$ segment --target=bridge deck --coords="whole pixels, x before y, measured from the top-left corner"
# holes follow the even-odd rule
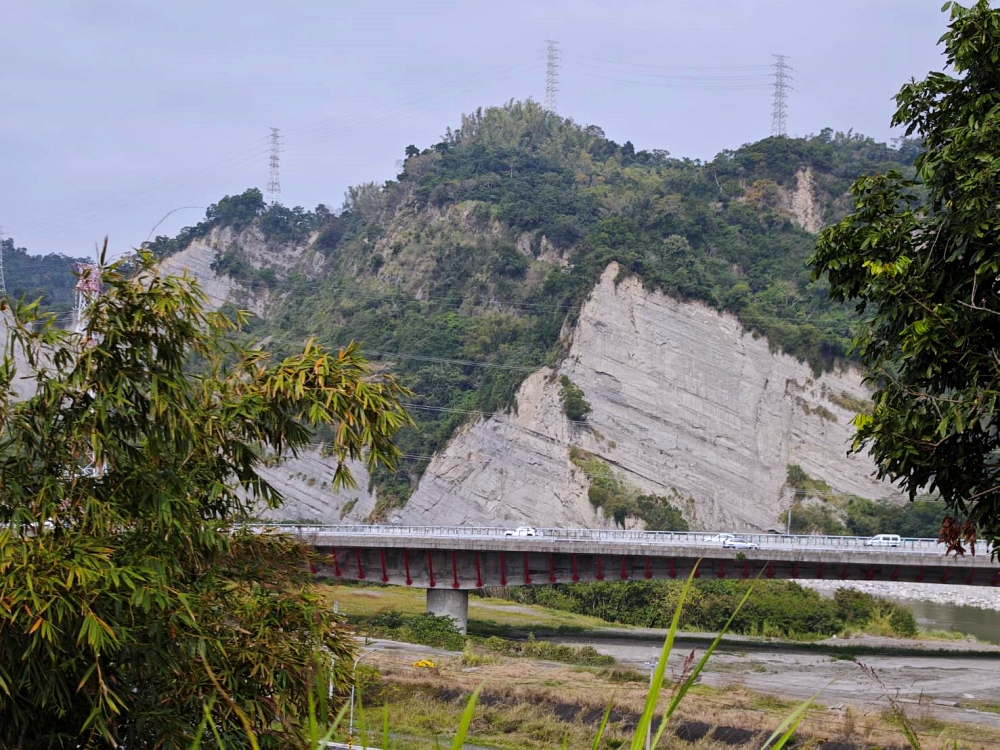
[[[699,577],[868,580],[900,581],[987,586],[1000,585],[1000,563],[987,555],[946,556],[936,540],[907,539],[897,548],[864,547],[865,540],[853,537],[793,537],[778,535],[742,535],[761,546],[757,549],[731,549],[711,540],[712,534],[665,532],[615,532],[596,530],[541,530],[536,537],[504,537],[505,530],[434,527],[352,526],[297,526],[284,528],[322,552],[329,572],[337,577],[427,588],[473,589],[485,586],[528,585],[603,580],[667,579],[686,576],[698,562]]]

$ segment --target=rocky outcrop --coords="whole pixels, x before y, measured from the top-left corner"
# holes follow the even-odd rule
[[[197,279],[201,288],[208,298],[208,306],[212,309],[217,309],[227,302],[234,302],[237,286],[229,276],[217,276],[211,266],[215,258],[215,250],[209,242],[209,238],[194,240],[187,248],[163,260],[160,265],[160,273],[165,276],[169,275],[180,276],[186,272]]]
[[[824,226],[823,213],[817,199],[812,170],[806,168],[799,171],[796,176],[796,187],[790,196],[791,210],[797,224],[807,231],[815,234],[820,232]]]
[[[261,468],[259,472],[262,478],[269,482],[281,492],[285,501],[281,508],[276,510],[262,509],[261,516],[267,519],[327,523],[362,523],[370,516],[375,507],[376,499],[374,493],[368,491],[369,475],[363,463],[351,461],[347,465],[356,483],[356,488],[333,490],[332,483],[336,463],[334,459],[324,456],[317,450],[303,453],[276,466]]]
[[[767,529],[775,526],[791,500],[785,485],[788,465],[797,463],[807,474],[841,491],[871,498],[897,495],[894,488],[871,478],[874,467],[864,456],[846,455],[853,430],[851,405],[868,397],[857,373],[849,370],[815,377],[807,365],[770,349],[766,340],[744,332],[737,318],[644,289],[636,277],[615,283],[619,268],[612,263],[584,305],[566,357],[558,371],[540,370],[521,385],[514,412],[477,421],[463,429],[429,465],[416,492],[393,520],[413,524],[532,524],[544,526],[606,525],[587,500],[588,476],[568,458],[570,446],[577,446],[606,460],[615,471],[645,492],[692,499],[680,508],[694,528]],[[582,390],[593,409],[585,424],[570,423],[562,413],[557,376],[565,374]]]
[[[215,310],[228,302],[259,315],[265,315],[270,301],[266,285],[255,288],[245,280],[227,275],[218,275],[212,266],[226,250],[236,252],[249,268],[257,270],[270,269],[278,280],[283,278],[291,268],[296,267],[309,243],[282,245],[267,242],[255,226],[237,233],[228,227],[213,229],[207,236],[195,240],[183,250],[164,259],[159,266],[162,275],[180,275],[185,272],[197,278],[202,289],[208,297],[208,306]]]

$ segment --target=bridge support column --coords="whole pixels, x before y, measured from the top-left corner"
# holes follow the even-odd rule
[[[457,629],[463,634],[467,634],[469,594],[467,590],[436,588],[432,589],[428,588],[426,592],[426,611],[436,616],[443,616],[450,617],[455,623]]]

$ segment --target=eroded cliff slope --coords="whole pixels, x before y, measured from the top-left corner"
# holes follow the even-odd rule
[[[416,492],[392,520],[410,524],[533,524],[546,526],[605,525],[610,522],[588,502],[589,476],[569,458],[572,445],[606,460],[613,470],[647,493],[686,498],[679,507],[694,528],[772,528],[790,503],[791,491],[785,486],[788,466],[794,464],[837,490],[871,498],[894,495],[892,486],[872,480],[873,464],[862,456],[847,456],[854,413],[843,404],[867,396],[858,376],[850,370],[815,377],[809,367],[790,357],[770,352],[767,340],[744,333],[738,320],[697,303],[684,303],[645,289],[634,276],[615,283],[619,266],[611,264],[584,305],[567,356],[557,373],[545,368],[527,378],[518,392],[515,412],[472,423],[460,431],[428,467]],[[582,390],[593,409],[585,424],[571,423],[562,412],[557,376],[565,374]]]

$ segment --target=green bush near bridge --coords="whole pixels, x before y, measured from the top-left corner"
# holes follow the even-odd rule
[[[830,600],[791,581],[761,581],[730,627],[730,632],[807,640],[831,636],[846,630],[867,631],[894,637],[911,637],[917,634],[916,622],[910,610],[892,602],[853,590],[841,590]],[[644,627],[667,627],[683,585],[678,581],[634,581],[585,583],[506,589],[502,595],[519,602],[535,604],[560,610],[596,616],[611,622]],[[746,591],[749,582],[730,580],[699,580],[691,590],[680,623],[682,628],[691,631],[718,632]]]

